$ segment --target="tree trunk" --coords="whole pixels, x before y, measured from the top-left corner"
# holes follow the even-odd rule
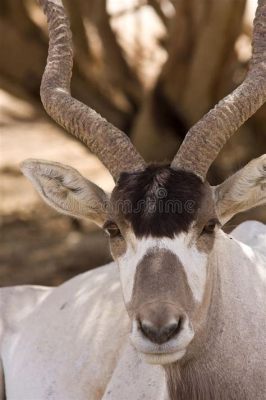
[[[26,1],[20,0],[1,0],[0,11],[0,46],[1,50],[0,75],[7,85],[10,81],[10,89],[15,86],[20,88],[34,98],[39,98],[39,91],[41,79],[47,57],[48,43],[47,37],[40,27],[32,20],[26,5]],[[86,36],[85,28],[83,24],[84,19],[78,2],[73,7],[73,1],[67,0],[65,5],[69,7],[74,34],[73,38],[75,54],[75,61],[73,74],[72,87],[73,95],[96,110],[114,124],[124,130],[128,125],[129,127],[133,111],[129,112],[127,107],[119,104],[110,93],[104,80],[92,73],[94,59],[89,46]]]
[[[145,158],[149,161],[171,159],[189,127],[202,117],[220,98],[233,89],[235,85],[232,79],[232,73],[228,82],[227,70],[236,70],[239,65],[234,50],[234,44],[241,30],[241,24],[245,7],[245,0],[234,1],[230,0],[218,1],[214,0],[190,1],[183,0],[175,3],[176,13],[169,26],[168,58],[154,88],[145,100],[133,128],[132,140]],[[147,135],[150,139],[147,147]],[[161,140],[161,145],[157,146]]]

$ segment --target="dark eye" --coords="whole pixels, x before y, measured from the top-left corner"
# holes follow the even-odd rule
[[[202,234],[210,234],[214,233],[215,229],[219,222],[218,220],[214,219],[213,219],[209,221],[208,222],[204,227],[202,231]]]
[[[116,236],[121,236],[121,233],[119,228],[115,222],[107,221],[104,226],[103,228],[110,237],[111,238],[118,237]]]

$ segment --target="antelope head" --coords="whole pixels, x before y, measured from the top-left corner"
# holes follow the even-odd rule
[[[215,268],[215,256],[218,243],[226,236],[221,230],[222,225],[236,213],[265,202],[265,177],[266,163],[265,156],[253,161],[218,187],[211,187],[205,179],[208,169],[227,140],[266,100],[266,46],[265,42],[266,16],[266,0],[259,0],[254,27],[253,52],[250,69],[244,82],[231,94],[224,99],[189,131],[171,165],[146,165],[125,134],[107,122],[95,112],[72,97],[70,93],[70,83],[72,67],[72,52],[70,28],[61,0],[40,0],[48,20],[50,40],[48,59],[41,86],[42,103],[50,116],[67,130],[85,143],[99,158],[109,170],[115,181],[114,190],[109,195],[70,167],[51,162],[38,160],[25,160],[22,165],[23,172],[33,183],[45,201],[59,211],[77,217],[90,218],[109,234],[111,252],[119,267],[122,287],[126,308],[132,323],[130,337],[136,348],[147,362],[162,364],[174,362],[184,357],[190,345],[204,321],[212,291],[211,283]]]

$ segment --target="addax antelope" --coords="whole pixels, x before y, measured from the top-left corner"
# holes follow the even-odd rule
[[[249,72],[243,83],[190,129],[171,165],[147,165],[124,133],[108,123],[92,110],[72,97],[70,93],[70,82],[72,67],[71,33],[61,0],[40,0],[48,20],[50,40],[48,59],[41,86],[41,97],[45,108],[51,117],[88,146],[106,166],[114,178],[115,186],[111,194],[106,193],[71,167],[48,161],[26,160],[21,168],[45,201],[59,211],[77,217],[90,219],[108,232],[114,263],[78,276],[56,288],[26,287],[5,288],[0,291],[1,327],[0,333],[1,369],[0,382],[2,397],[13,400],[134,400],[138,399],[163,400],[264,400],[266,395],[266,231],[265,225],[253,221],[242,224],[230,235],[224,233],[221,226],[236,214],[266,202],[266,155],[251,162],[219,186],[211,187],[206,179],[208,169],[227,140],[266,101],[266,0],[259,0],[254,24],[253,49]]]

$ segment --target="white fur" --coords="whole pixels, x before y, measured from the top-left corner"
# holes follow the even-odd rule
[[[191,238],[190,234],[181,233],[173,239],[167,238],[159,239],[150,237],[141,239],[135,241],[134,245],[129,243],[126,253],[118,259],[118,263],[120,270],[121,282],[126,303],[131,301],[135,274],[137,266],[146,254],[155,249],[165,249],[170,251],[175,254],[182,264],[184,268],[190,288],[196,301],[201,302],[203,297],[206,280],[206,275],[207,255],[204,253],[199,251],[195,245],[190,243],[191,242]]]
[[[117,261],[119,266],[121,283],[123,290],[123,294],[125,303],[129,303],[131,299],[132,295],[135,275],[137,266],[139,263],[147,253],[149,249],[155,247],[153,239],[143,239],[139,240],[134,241],[136,242],[130,241],[127,245],[127,251],[120,257],[119,257]]]
[[[143,362],[128,340],[129,320],[122,298],[117,266],[112,264],[81,274],[56,288],[18,287],[0,289],[0,329],[0,359],[0,400],[2,400],[3,383],[1,379],[2,363],[5,375],[6,398],[15,400],[133,400],[145,398],[155,400],[165,400],[165,383],[164,372],[159,366],[152,367]]]
[[[102,400],[128,400],[132,399],[136,400],[140,399],[155,400],[169,400],[167,393],[166,381],[164,376],[164,372],[160,366],[150,366],[145,363],[130,342],[127,344],[119,362],[106,389],[105,394]]]
[[[163,239],[161,246],[173,252],[179,259],[184,267],[185,272],[187,277],[188,283],[193,294],[195,300],[200,303],[203,297],[206,281],[207,254],[199,251],[194,244],[190,245],[191,238],[190,234],[182,233],[174,238],[173,240],[169,239]]]

